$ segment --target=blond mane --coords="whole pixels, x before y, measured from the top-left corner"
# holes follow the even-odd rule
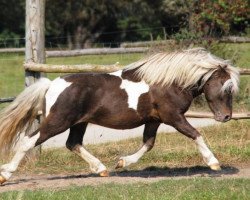
[[[227,84],[233,92],[238,92],[239,77],[239,73],[237,69],[231,65],[231,64],[228,60],[224,60],[213,55],[204,49],[202,48],[195,48],[193,49],[183,50],[170,53],[158,53],[128,65],[124,70],[126,71],[135,69],[138,76],[143,80],[150,85],[156,84],[160,84],[163,86],[169,86],[172,84],[176,84],[183,88],[190,88],[197,85],[198,81],[202,81],[200,87],[202,87],[214,72],[222,67],[224,68],[231,78],[231,84]],[[222,90],[229,90],[225,85]]]

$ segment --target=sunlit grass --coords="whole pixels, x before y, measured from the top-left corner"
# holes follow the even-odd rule
[[[239,199],[240,200],[248,200],[250,196],[250,179],[226,179],[222,180],[205,178],[193,178],[191,179],[171,180],[171,179],[148,184],[149,183],[117,184],[113,183],[107,184],[101,184],[97,186],[85,186],[79,187],[73,186],[57,190],[48,189],[44,190],[28,191],[10,192],[2,193],[0,199],[9,200],[13,199],[28,200],[37,200],[48,199],[52,200],[67,199],[81,200],[86,199],[121,200],[125,200],[129,199],[140,200],[179,199],[184,199],[191,200],[195,199],[204,200],[216,199],[220,200],[224,199],[231,200]]]

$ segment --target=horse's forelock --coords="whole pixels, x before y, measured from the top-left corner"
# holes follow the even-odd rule
[[[235,94],[238,92],[239,88],[238,83],[239,85],[238,80],[239,79],[232,76],[231,77],[231,78],[224,82],[223,87],[222,85],[221,92],[222,94],[226,93],[230,93]]]
[[[230,76],[230,82],[229,82],[226,84],[227,81],[225,82],[223,86],[225,85],[225,90],[223,91],[229,90],[227,89],[231,89],[231,92],[235,94],[238,92],[239,88],[239,70],[237,68],[233,67],[230,65],[228,65],[226,69],[227,72]]]
[[[221,92],[222,94],[227,93],[233,93],[233,89],[234,85],[233,84],[232,79],[228,79],[227,82],[226,80],[221,89]]]

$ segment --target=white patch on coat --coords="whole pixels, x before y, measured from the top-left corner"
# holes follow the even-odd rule
[[[137,110],[138,101],[141,94],[145,93],[149,91],[149,85],[148,85],[143,81],[139,82],[135,82],[124,79],[123,80],[121,76],[122,74],[122,70],[121,70],[108,74],[116,76],[122,79],[122,84],[121,82],[120,88],[125,90],[128,96],[128,107],[133,109]]]
[[[128,107],[137,110],[137,107],[139,99],[140,95],[146,93],[149,91],[149,87],[144,81],[142,82],[134,82],[122,79],[122,83],[120,87],[120,88],[125,90],[128,96]]]
[[[215,164],[219,164],[219,162],[218,161],[210,150],[205,143],[202,136],[199,136],[195,141],[198,147],[198,148],[204,159],[204,160],[208,166],[214,165]]]
[[[59,95],[68,87],[73,83],[69,82],[68,82],[63,79],[59,77],[60,78],[57,78],[53,81],[52,81],[50,86],[45,96],[46,102],[46,116],[48,115],[51,108],[55,103]]]
[[[122,70],[117,70],[119,71],[116,71],[108,74],[116,76],[121,77],[122,73]]]

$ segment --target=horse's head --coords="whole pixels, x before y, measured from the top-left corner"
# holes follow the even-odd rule
[[[237,77],[233,77],[225,70],[226,69],[221,67],[221,68],[215,71],[204,85],[203,89],[206,99],[211,110],[214,114],[215,120],[222,122],[225,122],[230,120],[232,116],[232,102],[233,94],[236,90],[237,92],[238,84],[237,80],[238,81]]]

